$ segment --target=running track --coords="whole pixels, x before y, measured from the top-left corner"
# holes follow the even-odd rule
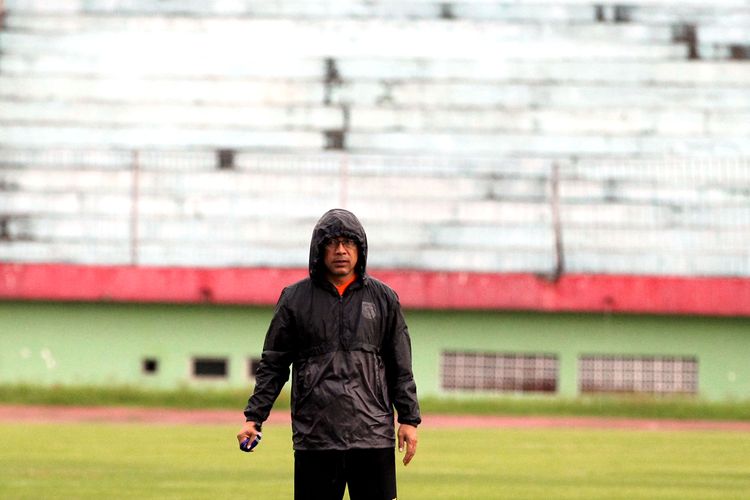
[[[151,408],[6,405],[0,404],[0,422],[43,423],[85,422],[179,424],[231,424],[242,425],[243,419],[241,411],[203,409],[195,410]],[[422,428],[569,428],[668,431],[708,430],[750,432],[750,422],[736,421],[645,419],[606,417],[550,417],[425,415],[423,421]],[[284,410],[271,413],[268,424],[289,424],[290,418],[288,411]]]

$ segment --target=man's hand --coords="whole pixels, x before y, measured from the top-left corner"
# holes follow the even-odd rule
[[[414,426],[406,424],[400,424],[397,432],[399,452],[404,452],[404,445],[406,445],[406,453],[403,459],[403,462],[405,466],[409,464],[416,452],[417,446],[417,428]]]
[[[237,435],[238,442],[241,444],[245,439],[249,439],[251,443],[259,433],[256,427],[256,423],[251,421],[247,421],[243,426],[241,430]]]

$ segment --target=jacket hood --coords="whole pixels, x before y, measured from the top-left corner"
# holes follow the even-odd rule
[[[355,271],[359,277],[364,278],[366,270],[367,250],[367,241],[366,234],[362,225],[358,219],[353,213],[343,209],[332,209],[325,213],[318,221],[314,227],[310,246],[309,269],[310,277],[314,279],[322,279],[325,275],[323,258],[324,252],[323,246],[326,240],[335,237],[342,236],[350,238],[356,241],[358,248],[358,260]]]

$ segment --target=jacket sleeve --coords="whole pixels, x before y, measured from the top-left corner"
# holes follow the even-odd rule
[[[249,399],[244,412],[247,421],[252,421],[260,424],[267,419],[273,405],[289,377],[291,364],[295,354],[294,343],[295,331],[293,319],[288,308],[288,294],[286,288],[282,293],[276,306],[273,317],[266,335],[261,359],[256,375],[256,383],[253,394]]]
[[[398,422],[418,426],[421,422],[420,411],[417,396],[417,392],[412,370],[412,355],[410,338],[405,320],[397,297],[394,292],[390,298],[388,331],[385,337],[387,343],[384,347],[383,354],[390,398],[398,414]]]

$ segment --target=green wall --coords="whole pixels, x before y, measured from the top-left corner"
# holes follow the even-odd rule
[[[224,306],[0,302],[0,383],[133,385],[158,388],[217,386],[250,387],[248,360],[260,355],[264,335],[272,313],[270,308]],[[440,353],[445,350],[480,352],[547,353],[558,355],[560,364],[559,395],[570,396],[577,395],[577,359],[580,354],[627,354],[696,356],[699,361],[699,394],[707,399],[750,398],[750,318],[712,318],[586,314],[555,314],[500,312],[439,312],[406,310],[414,347],[414,367],[420,395],[439,395]],[[191,374],[191,358],[195,357],[225,357],[229,359],[229,377],[224,380],[196,380]],[[143,373],[142,360],[147,357],[159,359],[159,372],[153,376]]]
[[[439,312],[412,311],[407,313],[416,350],[415,363],[422,391],[432,393],[439,392],[439,357],[442,350],[525,353],[549,353],[558,355],[560,374],[558,394],[572,397],[578,395],[577,368],[579,355],[613,354],[644,355],[695,356],[699,360],[699,394],[708,399],[750,398],[750,318],[720,318],[585,314],[514,313],[504,312]]]
[[[216,381],[199,381],[190,376],[192,356],[229,358],[229,379],[220,383],[240,386],[248,384],[247,358],[253,356],[259,356],[266,327],[272,313],[271,309],[229,307],[165,305],[54,303],[0,303],[0,381],[51,384],[125,384],[164,388],[184,386],[216,385]],[[145,375],[142,370],[142,358],[159,359],[159,372],[155,375]],[[50,353],[55,362],[50,363],[43,358],[44,351]]]

